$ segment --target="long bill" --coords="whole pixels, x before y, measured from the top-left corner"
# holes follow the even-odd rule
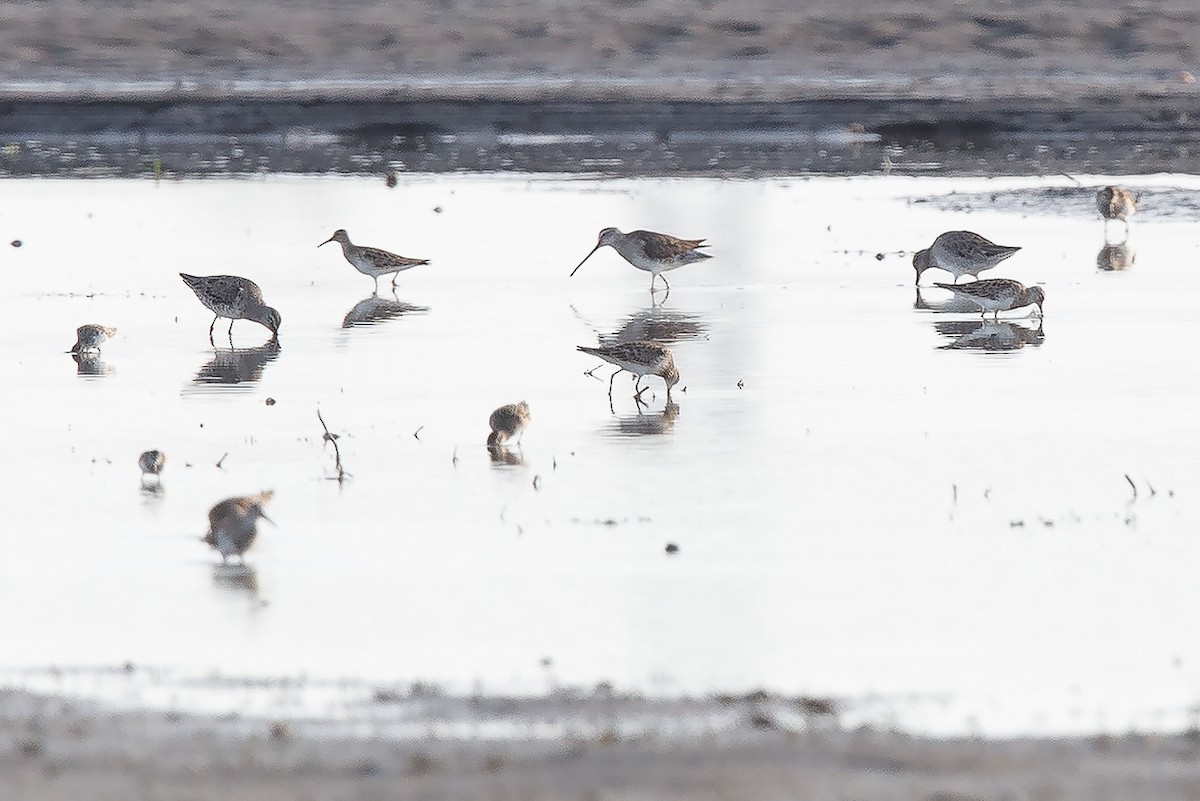
[[[336,234],[333,236],[319,244],[318,247],[323,246],[323,245],[335,240],[335,238]]]
[[[589,253],[576,267],[572,272],[569,277],[574,275],[583,264],[598,250],[601,245],[597,244]]]

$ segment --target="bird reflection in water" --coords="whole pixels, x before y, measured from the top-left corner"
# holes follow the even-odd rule
[[[259,600],[260,589],[256,569],[251,566],[240,564],[214,564],[212,571],[212,579],[213,585],[216,589],[245,597],[255,601]]]
[[[427,313],[430,308],[422,306],[406,303],[395,298],[385,298],[373,294],[355,304],[346,314],[342,323],[342,328],[373,325],[406,315]]]
[[[649,414],[642,412],[640,406],[637,414],[617,417],[611,424],[611,433],[620,436],[643,436],[667,434],[673,430],[675,422],[679,415],[679,404],[672,402],[668,402],[661,412]]]
[[[933,290],[935,300],[929,300],[923,293],[923,288],[919,286],[916,289],[916,297],[913,305],[914,309],[947,314],[964,314],[969,313],[977,316],[980,312],[980,306],[955,294],[945,297],[946,293],[942,290],[938,289]]]
[[[273,339],[262,345],[252,348],[215,348],[213,358],[199,370],[193,380],[195,384],[205,385],[209,384],[234,385],[244,383],[253,383],[259,381],[266,365],[278,357],[280,346],[277,340]]]
[[[993,320],[942,321],[934,324],[938,335],[955,338],[950,343],[940,346],[940,349],[961,350],[979,350],[987,352],[1006,352],[1020,349],[1026,346],[1038,347],[1044,342],[1045,336],[1042,321],[1038,317],[1036,329],[1020,323]]]
[[[680,341],[700,339],[707,335],[708,326],[699,315],[665,309],[662,304],[658,303],[629,314],[622,322],[621,326],[611,334],[601,333],[599,327],[584,320],[596,333],[599,343],[603,346],[627,343],[637,341],[652,341],[668,344]],[[581,321],[583,316],[573,309]]]
[[[77,365],[77,375],[89,377],[104,377],[115,371],[109,364],[105,362],[98,351],[88,351],[70,354]]]
[[[487,450],[492,464],[496,466],[520,466],[524,464],[524,457],[519,448],[515,449],[503,444],[497,444],[495,445],[488,445]]]
[[[1133,266],[1135,258],[1135,251],[1125,241],[1117,244],[1105,244],[1098,253],[1096,260],[1097,268],[1102,271],[1120,271],[1125,270]]]

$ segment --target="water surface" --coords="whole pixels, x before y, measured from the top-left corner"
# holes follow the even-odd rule
[[[424,680],[458,691],[538,692],[553,684],[616,686],[664,695],[766,689],[821,696],[906,698],[893,721],[926,732],[1059,732],[1179,727],[1197,698],[1200,548],[1194,533],[1198,380],[1191,368],[1200,294],[1194,214],[1149,213],[1134,221],[1128,270],[1099,270],[1103,225],[1081,199],[1110,178],[950,179],[901,177],[750,180],[563,180],[552,177],[406,176],[394,191],[374,179],[276,177],[233,181],[6,180],[0,215],[1,256],[5,328],[8,557],[0,565],[6,666],[137,664],[196,674],[351,677],[389,682]],[[937,288],[914,289],[910,252],[957,227],[1025,248],[993,273],[1046,287],[1045,322],[1011,313],[988,325]],[[606,225],[708,237],[714,259],[670,273],[671,295],[653,303],[645,275],[605,248],[567,278]],[[669,405],[656,378],[640,409],[620,376],[610,409],[606,371],[574,346],[646,336],[670,339],[682,377]],[[260,326],[242,321],[208,344],[209,315],[177,273],[248,275],[284,316],[277,349]],[[246,570],[226,568],[198,540],[215,501],[268,488],[277,493]],[[341,226],[358,242],[433,260],[379,296],[325,239]],[[483,445],[492,408],[525,399],[535,418],[514,458],[494,464]],[[100,359],[75,361],[65,352],[85,321],[119,327]],[[1194,178],[1157,176],[1134,180],[1149,211],[1155,198],[1198,188]],[[140,490],[136,456],[151,447],[168,454],[160,492]],[[337,439],[349,480],[338,483],[317,410]],[[997,191],[1002,202],[915,202],[957,193],[977,200]],[[1003,203],[1014,192],[1042,202]]]

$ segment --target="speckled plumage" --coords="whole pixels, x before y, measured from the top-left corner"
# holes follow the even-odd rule
[[[222,561],[226,562],[229,556],[236,555],[244,561],[243,554],[253,543],[257,533],[257,520],[261,518],[271,523],[263,508],[272,498],[274,492],[269,490],[252,496],[241,496],[228,498],[213,506],[208,515],[209,529],[203,541],[222,555]]]
[[[572,276],[600,247],[611,246],[627,261],[637,268],[651,273],[651,291],[653,291],[655,280],[664,272],[712,257],[698,249],[706,246],[703,239],[690,240],[682,239],[666,234],[640,230],[624,233],[613,227],[608,227],[600,232],[597,244],[572,272]],[[662,279],[669,291],[669,286],[664,275]]]
[[[1135,259],[1135,251],[1125,242],[1114,244],[1106,244],[1097,255],[1097,269],[1104,271],[1120,271],[1125,270],[1133,266]]]
[[[916,271],[916,284],[920,281],[921,274],[927,269],[936,268],[944,270],[955,276],[955,282],[963,275],[971,275],[978,279],[978,273],[995,266],[1021,249],[1017,246],[1005,246],[996,244],[978,234],[968,231],[951,231],[940,234],[929,248],[918,251],[913,258],[913,265]]]
[[[203,304],[216,315],[210,326],[209,336],[211,343],[216,320],[222,318],[230,319],[229,334],[231,338],[233,322],[238,319],[244,319],[259,323],[272,332],[273,337],[277,337],[282,318],[276,309],[265,305],[262,292],[258,285],[246,278],[228,275],[204,276],[193,276],[181,273],[180,276]]]
[[[490,433],[487,440],[487,446],[491,448],[503,446],[508,441],[516,437],[519,445],[521,435],[531,419],[530,411],[527,402],[523,401],[518,403],[505,405],[494,410],[489,418]]]
[[[160,474],[165,464],[165,454],[157,450],[148,450],[139,456],[138,463],[144,481],[147,476],[153,476],[157,478]]]
[[[949,290],[979,306],[984,316],[991,310],[998,317],[998,311],[1015,309],[1030,305],[1037,305],[1041,314],[1045,296],[1044,290],[1037,286],[1027,288],[1019,282],[1009,279],[985,279],[961,285],[936,282],[935,286]]]
[[[599,357],[620,368],[610,378],[610,395],[612,388],[612,382],[618,372],[627,371],[637,376],[637,384],[645,375],[657,375],[663,378],[666,385],[668,401],[670,399],[671,389],[680,379],[680,375],[674,363],[672,351],[659,343],[648,341],[631,342],[599,347],[577,346],[577,350]],[[642,390],[638,390],[639,397]]]
[[[404,257],[381,249],[355,245],[350,240],[345,229],[338,229],[330,238],[322,242],[319,246],[332,242],[340,243],[345,259],[360,272],[373,278],[375,282],[375,291],[378,292],[378,277],[392,273],[392,286],[395,287],[399,272],[418,266],[429,264],[429,260]]]
[[[1126,237],[1129,232],[1129,218],[1133,216],[1136,211],[1136,197],[1128,190],[1115,186],[1107,186],[1097,192],[1095,198],[1097,207],[1104,221],[1106,234],[1110,220],[1119,220],[1124,224]]]
[[[102,344],[117,333],[117,329],[96,324],[85,324],[77,328],[77,340],[69,352],[77,354],[93,351],[98,353]]]

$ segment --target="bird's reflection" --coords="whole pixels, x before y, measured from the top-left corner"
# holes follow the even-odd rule
[[[519,447],[514,449],[504,445],[491,445],[487,448],[492,465],[498,466],[520,466],[524,464],[524,457]]]
[[[103,360],[99,351],[80,352],[70,354],[77,365],[77,376],[101,377],[113,373],[113,368]]]
[[[601,333],[599,325],[587,324],[596,331],[600,346],[605,346],[640,341],[652,341],[664,344],[702,338],[707,335],[708,326],[701,316],[664,308],[662,302],[653,304],[630,314],[622,321],[620,327],[611,334]],[[576,316],[583,320],[582,315],[575,309]]]
[[[140,487],[140,493],[148,499],[160,499],[165,495],[165,490],[160,480],[156,480],[152,482],[148,482],[143,480]]]
[[[672,431],[680,410],[679,405],[673,402],[668,402],[660,413],[644,413],[640,408],[637,414],[617,417],[612,422],[610,432],[619,436],[641,436],[666,434]]]
[[[1098,253],[1096,260],[1097,268],[1102,271],[1118,271],[1125,270],[1133,266],[1135,258],[1135,250],[1123,241],[1115,244],[1105,244]]]
[[[917,286],[916,291],[916,297],[913,305],[913,309],[949,314],[971,313],[976,315],[980,314],[980,306],[958,295],[939,288],[934,289],[935,300],[928,300],[923,293],[923,287]]]
[[[214,564],[212,570],[212,578],[213,586],[219,590],[246,597],[252,600],[259,600],[259,586],[256,568],[242,564]]]
[[[1020,323],[996,320],[941,321],[934,324],[937,333],[946,337],[952,337],[953,341],[940,347],[941,349],[962,350],[980,350],[988,352],[1001,352],[1017,350],[1027,346],[1038,347],[1044,342],[1045,336],[1042,320],[1038,317],[1036,329]]]
[[[257,382],[261,379],[265,366],[276,358],[280,351],[280,344],[275,338],[263,345],[252,348],[215,348],[213,358],[198,371],[192,382],[199,385],[225,385]]]
[[[350,328],[356,326],[373,325],[408,314],[422,314],[430,311],[427,307],[406,303],[395,298],[387,298],[372,294],[354,305],[346,314],[342,323],[342,328]]]

